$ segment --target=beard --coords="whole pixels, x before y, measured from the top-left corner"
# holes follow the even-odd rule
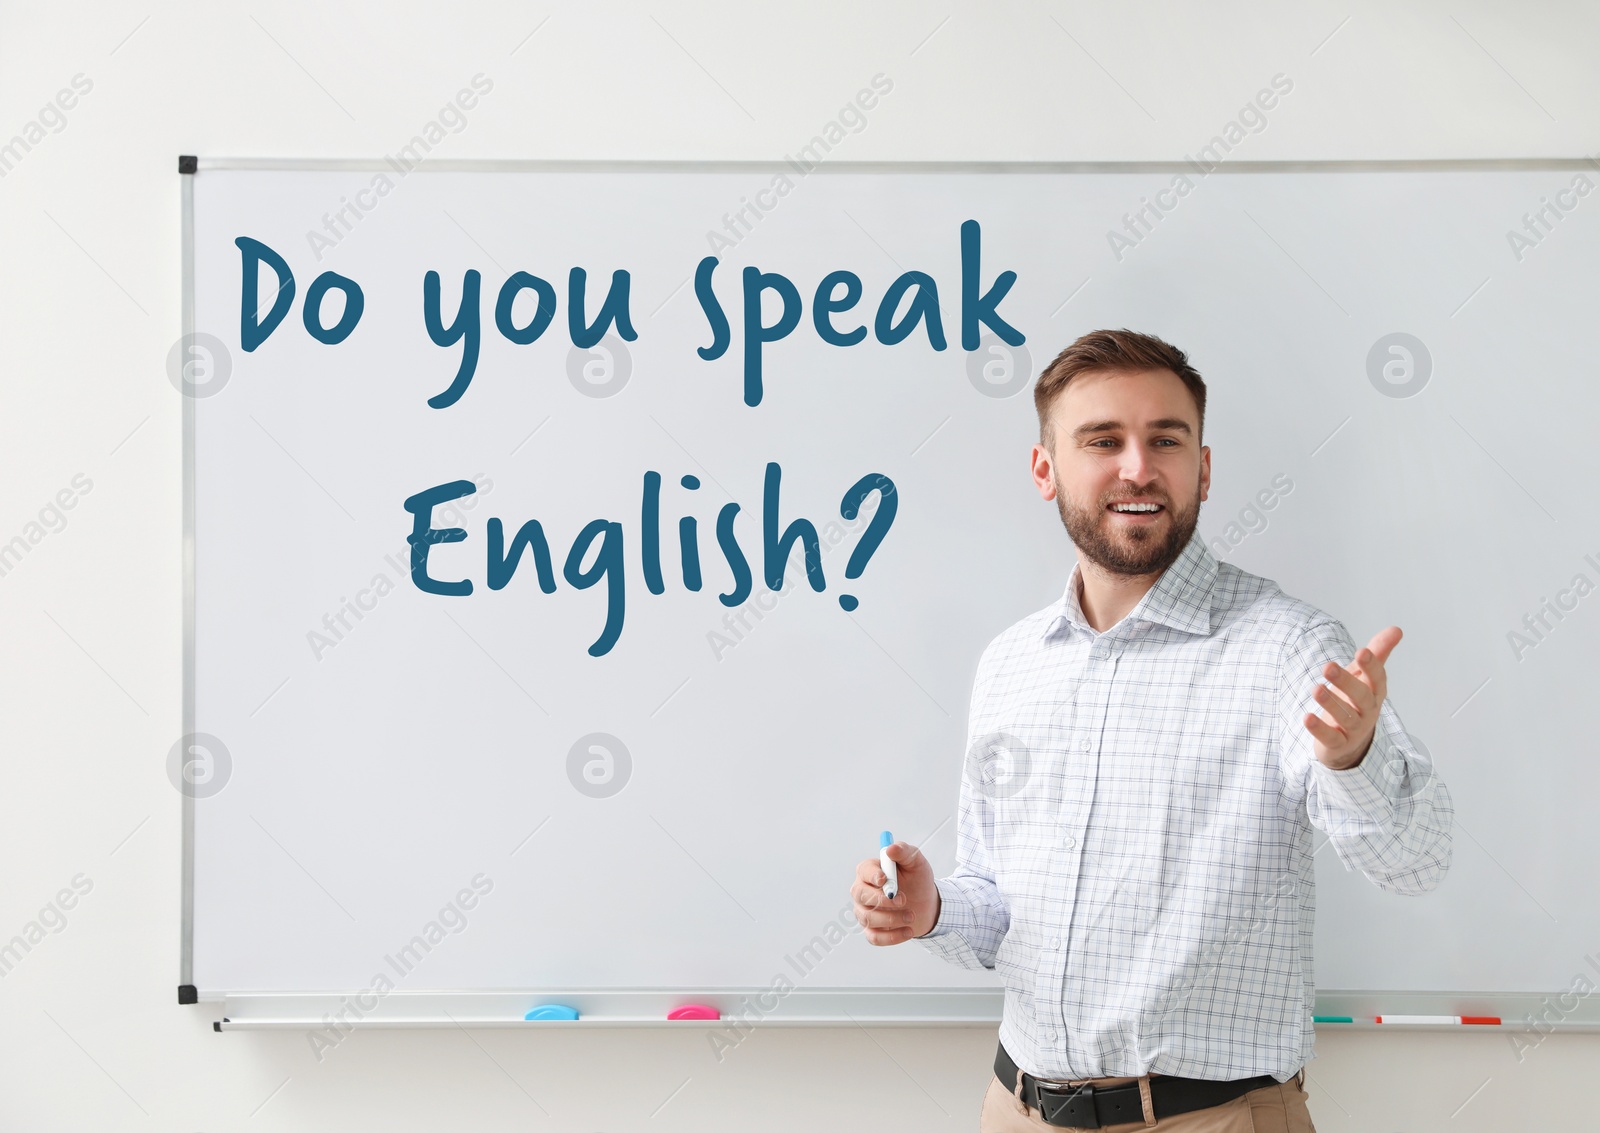
[[[1198,483],[1192,506],[1186,511],[1173,511],[1169,500],[1158,493],[1129,484],[1121,484],[1092,510],[1077,508],[1056,481],[1058,512],[1068,533],[1080,555],[1109,573],[1131,576],[1141,576],[1162,572],[1180,557],[1196,530],[1200,505]],[[1121,496],[1151,496],[1162,504],[1168,522],[1142,526],[1126,525],[1116,532],[1107,531],[1108,525],[1118,522],[1107,518],[1110,499]]]

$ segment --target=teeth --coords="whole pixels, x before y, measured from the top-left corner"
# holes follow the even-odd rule
[[[1113,509],[1120,512],[1154,512],[1160,510],[1160,505],[1156,504],[1113,504]]]

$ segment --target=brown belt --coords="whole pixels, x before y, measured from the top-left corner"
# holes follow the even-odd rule
[[[1138,1081],[1115,1087],[1071,1086],[1022,1073],[1022,1101],[1039,1112],[1046,1125],[1075,1128],[1092,1128],[1145,1120]],[[1221,1104],[1254,1090],[1279,1083],[1270,1075],[1234,1080],[1212,1080],[1163,1075],[1149,1079],[1152,1106],[1156,1120]],[[1001,1043],[998,1047],[994,1070],[1009,1092],[1015,1092],[1018,1068]]]

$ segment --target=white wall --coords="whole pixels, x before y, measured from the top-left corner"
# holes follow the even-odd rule
[[[850,159],[1160,159],[1192,152],[1278,71],[1295,79],[1294,93],[1247,144],[1250,158],[1577,156],[1600,149],[1600,11],[1577,3],[1393,6],[1365,0],[1344,4],[996,4],[985,6],[811,3],[774,11],[736,3],[509,5],[9,5],[0,12],[0,142],[25,126],[78,73],[93,83],[64,120],[0,180],[0,485],[0,542],[15,536],[64,488],[75,506],[0,582],[0,694],[6,779],[0,797],[0,938],[10,938],[79,873],[94,887],[0,984],[0,1129],[520,1129],[972,1129],[989,1070],[993,1030],[763,1030],[717,1063],[701,1033],[359,1032],[319,1065],[302,1034],[212,1033],[212,1009],[176,1006],[180,804],[163,767],[180,727],[180,401],[164,370],[179,329],[179,154],[373,157],[399,148],[477,71],[493,76],[495,89],[440,151],[444,157],[775,158],[804,144],[877,71],[893,76],[894,90],[838,155]],[[1314,1114],[1323,1132],[1586,1128],[1600,1036],[1552,1036],[1519,1062],[1505,1034],[1348,1034],[1322,1037],[1310,1072]]]

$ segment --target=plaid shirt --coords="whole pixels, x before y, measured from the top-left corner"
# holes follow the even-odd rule
[[[1312,695],[1326,661],[1349,665],[1357,651],[1343,624],[1261,577],[1215,560],[1198,535],[1128,615],[1105,633],[1094,632],[1080,611],[1077,566],[1061,601],[1023,619],[992,641],[980,660],[972,695],[968,754],[960,791],[955,872],[936,881],[943,905],[936,928],[921,940],[931,952],[963,967],[995,969],[1006,987],[1000,1039],[1020,1067],[1040,1077],[1070,1079],[1149,1073],[1227,1080],[1269,1074],[1284,1082],[1313,1056],[1313,827],[1325,833],[1342,861],[1388,891],[1417,895],[1435,887],[1450,865],[1452,808],[1448,791],[1385,700],[1371,748],[1356,768],[1333,771],[1318,761],[1301,717],[1319,709]]]

